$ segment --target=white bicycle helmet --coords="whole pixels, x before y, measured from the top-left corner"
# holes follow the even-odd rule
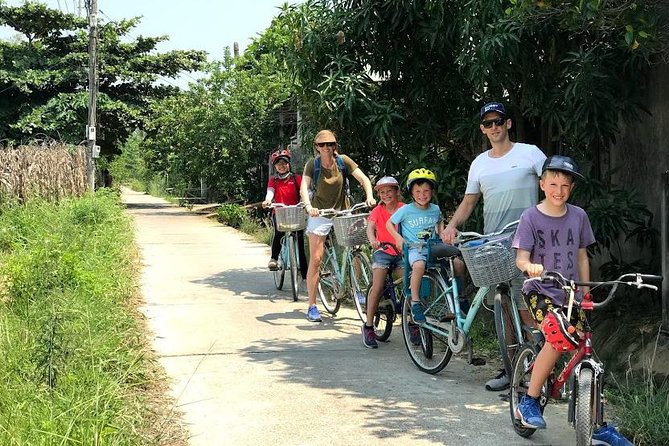
[[[379,179],[373,189],[377,192],[380,187],[385,186],[393,186],[398,188],[399,190],[399,184],[397,180],[393,177],[391,176],[385,176],[380,179]]]

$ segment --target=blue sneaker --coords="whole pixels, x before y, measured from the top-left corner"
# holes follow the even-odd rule
[[[420,302],[412,302],[411,307],[412,317],[414,322],[418,324],[424,323],[426,319],[425,317],[422,305]]]
[[[365,305],[366,303],[366,297],[364,293],[360,291],[358,291],[355,293],[355,297],[360,305]]]
[[[613,425],[604,425],[593,432],[591,444],[599,446],[634,446],[634,444],[621,435]]]
[[[524,394],[516,411],[516,415],[520,420],[523,426],[536,429],[546,429],[546,423],[541,413],[539,401]]]
[[[312,322],[321,322],[322,320],[320,313],[318,309],[315,305],[309,307],[307,315],[307,319]]]

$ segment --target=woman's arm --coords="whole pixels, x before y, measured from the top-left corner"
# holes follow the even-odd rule
[[[309,215],[314,217],[319,215],[319,211],[311,205],[311,201],[309,197],[309,191],[312,179],[312,178],[306,175],[303,175],[300,187],[300,196],[301,200],[305,205],[305,210]]]
[[[376,201],[373,195],[373,189],[371,183],[369,179],[360,168],[356,168],[351,174],[361,185],[365,192],[366,198],[365,202],[367,206],[372,207],[376,205]]]

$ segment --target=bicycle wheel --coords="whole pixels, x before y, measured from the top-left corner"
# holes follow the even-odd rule
[[[349,266],[349,284],[353,300],[360,319],[364,324],[366,321],[366,304],[367,292],[371,285],[372,271],[371,264],[367,256],[361,252],[357,251],[352,253],[351,260]]]
[[[537,352],[535,348],[529,344],[525,344],[519,348],[514,360],[512,372],[510,375],[510,396],[509,401],[510,415],[515,432],[522,437],[528,438],[537,430],[524,426],[516,415],[518,407],[523,396],[527,394],[532,371]],[[543,414],[543,409],[544,405],[541,405]]]
[[[452,352],[448,345],[447,337],[432,330],[427,325],[419,326],[413,322],[411,311],[411,300],[408,296],[404,301],[402,307],[402,328],[405,345],[412,361],[421,371],[431,374],[435,374],[441,371],[447,365],[451,358]],[[422,298],[427,306],[434,305],[430,312],[426,313],[426,317],[430,317],[431,312],[435,317],[443,308],[439,309],[439,302],[445,298],[445,289],[438,275],[432,271],[428,271],[423,278],[421,289]]]
[[[286,255],[286,245],[285,240],[282,243],[282,247],[279,255],[277,261],[277,269],[273,273],[274,280],[275,286],[277,290],[282,290],[284,282]]]
[[[393,323],[396,317],[394,306],[392,301],[388,295],[385,292],[381,297],[377,310],[374,316],[373,325],[375,329],[377,340],[384,342],[388,340],[391,334],[393,326]],[[367,290],[367,295],[368,295],[371,288]]]
[[[516,352],[521,343],[518,337],[516,329],[514,328],[515,320],[513,313],[513,308],[510,295],[503,291],[495,293],[494,302],[494,317],[497,337],[503,364],[508,377],[511,376],[513,365],[513,360]]]
[[[335,315],[339,309],[342,301],[338,298],[337,268],[336,255],[332,246],[326,246],[325,255],[321,264],[319,273],[318,296],[324,307],[330,314]]]
[[[299,293],[298,289],[300,276],[299,275],[299,263],[297,257],[297,251],[298,247],[297,242],[297,237],[291,234],[288,241],[290,274],[291,280],[291,288],[294,302],[297,302]]]
[[[577,377],[577,398],[575,408],[576,446],[589,446],[591,443],[593,427],[593,421],[592,417],[593,413],[593,371],[588,368],[582,367]]]

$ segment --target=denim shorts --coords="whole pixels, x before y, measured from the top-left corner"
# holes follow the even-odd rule
[[[408,257],[409,265],[412,266],[417,261],[421,261],[426,262],[427,258],[427,252],[426,248],[409,248],[408,253]]]
[[[312,234],[320,236],[327,236],[333,226],[333,220],[322,216],[314,217],[310,216],[308,219],[306,231],[305,231],[307,235]]]
[[[398,256],[389,254],[383,251],[374,251],[372,259],[372,269],[387,269],[392,268],[394,269],[402,266],[402,256]]]

